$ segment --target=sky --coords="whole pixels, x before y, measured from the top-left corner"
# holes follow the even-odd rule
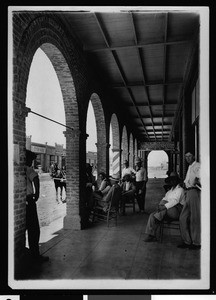
[[[39,48],[34,55],[30,70],[27,88],[27,95],[26,106],[35,112],[57,121],[65,125],[65,115],[62,95],[58,79],[55,71],[50,61],[44,52]],[[62,144],[66,148],[66,140],[63,131],[65,131],[65,127],[54,123],[31,113],[29,113],[26,122],[26,132],[27,136],[32,135],[32,142],[36,142],[44,144],[46,142],[50,145],[55,146],[55,143]],[[86,143],[86,151],[98,151],[95,144],[97,141],[95,116],[91,102],[89,103],[87,118],[87,127],[86,131],[89,136]],[[155,151],[149,154],[148,162],[149,166],[158,166],[163,160],[167,160],[167,154],[163,151]]]
[[[26,106],[32,109],[31,110],[63,124],[65,124],[65,113],[64,111],[63,100],[59,83],[56,73],[50,61],[44,52],[39,48],[34,55],[30,70],[27,88],[27,93]],[[63,144],[66,148],[66,140],[63,131],[65,131],[65,127],[54,123],[33,114],[29,112],[26,122],[26,132],[27,136],[32,135],[32,142],[45,143],[47,141],[48,145]],[[89,136],[87,140],[87,151],[96,151],[96,126],[94,114],[91,102],[90,101],[87,118],[87,132]]]
[[[149,153],[148,158],[148,166],[160,166],[161,162],[166,161],[166,162],[168,161],[168,157],[165,151],[156,150],[158,151],[153,151]]]

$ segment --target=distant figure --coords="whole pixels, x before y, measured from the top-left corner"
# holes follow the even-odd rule
[[[65,192],[65,196],[66,194],[66,166],[63,166],[61,170],[62,174],[62,177],[63,175],[61,182],[60,180],[61,186],[60,185],[61,190],[61,194],[62,196],[63,189],[64,187]],[[62,202],[65,202],[66,201],[66,195],[64,200],[63,199],[62,197]]]
[[[53,172],[52,176],[54,180],[54,182],[56,193],[56,199],[57,203],[60,203],[58,195],[58,191],[60,187],[60,198],[61,202],[64,202],[62,198],[63,185],[65,188],[65,192],[66,190],[66,173],[61,171],[58,167],[55,167],[55,172]]]

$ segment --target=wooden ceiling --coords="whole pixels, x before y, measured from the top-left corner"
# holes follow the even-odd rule
[[[97,71],[106,83],[106,88],[114,97],[113,101],[122,108],[125,120],[129,121],[133,133],[143,141],[171,141],[173,129],[181,103],[183,89],[186,83],[187,77],[199,35],[199,14],[195,12],[169,11],[135,11],[113,12],[73,11],[61,13],[61,18],[68,28],[79,40],[82,48],[89,63],[93,63]]]

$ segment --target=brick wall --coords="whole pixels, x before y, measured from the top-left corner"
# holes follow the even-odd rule
[[[120,151],[120,140],[118,116],[110,117],[114,112],[109,109],[109,101],[105,91],[100,86],[98,78],[92,76],[79,45],[74,37],[67,30],[59,19],[58,16],[48,12],[13,12],[13,142],[16,146],[19,152],[19,162],[14,162],[14,199],[8,199],[14,202],[14,235],[15,259],[20,257],[25,244],[25,202],[26,188],[25,165],[26,127],[26,120],[27,113],[25,108],[27,83],[32,60],[36,50],[40,47],[46,54],[52,63],[58,77],[62,93],[66,119],[66,125],[73,128],[65,130],[66,142],[67,188],[67,215],[64,221],[64,228],[81,229],[85,197],[85,173],[86,151],[86,118],[89,101],[92,101],[96,120],[98,140],[98,171],[105,171],[109,174],[109,133],[110,119],[112,124],[114,147]],[[124,143],[127,143],[124,137]]]
[[[123,127],[122,138],[122,164],[124,160],[127,159],[128,159],[128,151],[129,153],[128,144],[128,138],[126,126]]]
[[[130,134],[129,143],[129,154],[130,152],[129,157],[129,166],[132,167],[133,167],[134,163],[134,158],[133,160],[134,156],[133,141],[133,136],[134,135]]]

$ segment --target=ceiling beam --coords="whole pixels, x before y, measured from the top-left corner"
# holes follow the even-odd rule
[[[155,131],[154,127],[153,116],[152,118],[152,113],[150,105],[149,96],[148,91],[145,85],[146,83],[144,71],[144,66],[141,55],[140,50],[141,49],[137,48],[138,57],[140,64],[140,65],[142,72],[143,83],[145,87],[147,97],[147,101],[149,106],[149,109],[151,117],[152,125],[154,133],[155,133]],[[138,44],[136,30],[135,26],[133,13],[132,12],[129,14],[131,17],[131,22],[134,34],[134,41],[137,46],[137,42]],[[155,141],[157,140],[156,135],[156,133],[155,135]]]
[[[126,80],[123,69],[122,68],[119,60],[115,51],[113,49],[111,52],[115,61],[117,65],[121,76],[123,81],[124,85],[127,86],[126,81]],[[109,46],[109,42],[107,37],[105,33],[105,28],[104,30],[103,26],[96,13],[94,13],[94,16],[101,33],[108,48]],[[149,140],[149,138],[148,133],[145,127],[145,125],[142,119],[138,108],[136,105],[136,103],[132,93],[130,89],[128,87],[127,91],[128,90],[131,100],[137,111],[137,113],[141,121],[146,134]]]
[[[153,103],[150,104],[151,108],[152,107],[157,106],[162,106],[163,104],[162,100],[161,102]],[[145,103],[143,104],[140,103],[135,105],[138,107],[149,107],[149,104],[147,103]],[[174,100],[168,103],[165,104],[167,105],[177,105],[178,103],[178,102]],[[129,107],[133,107],[133,104],[124,104],[124,106]]]
[[[167,118],[171,118],[174,117],[174,113],[172,114],[168,114],[163,117]],[[148,118],[152,118],[148,115],[141,115],[139,116],[143,119]],[[162,115],[154,115],[153,118],[162,118]],[[137,117],[132,117],[135,118],[139,118]]]
[[[103,26],[97,15],[97,13],[93,13],[93,15],[95,19],[99,29],[102,35],[107,47],[109,48],[110,47],[109,44],[108,38],[106,37],[105,32],[103,28]]]
[[[116,51],[126,49],[131,49],[136,48],[138,49],[151,46],[163,46],[164,44],[164,42],[154,42],[156,43],[149,42],[151,43],[146,43],[138,44],[138,43],[133,45],[119,46],[109,47],[111,46],[103,47],[94,47],[84,46],[83,49],[86,52],[92,52],[109,51]],[[190,42],[190,40],[182,40],[178,41],[166,42],[165,44],[169,46],[170,45],[176,45],[185,44]]]
[[[136,87],[141,87],[145,86],[147,87],[151,86],[164,85],[170,85],[183,84],[183,80],[174,80],[172,81],[166,82],[162,81],[158,81],[145,83],[145,85],[144,86],[143,82],[138,82],[128,83],[126,86],[127,88]],[[115,89],[121,88],[125,88],[125,86],[126,85],[117,84],[119,85],[111,85],[110,88]]]

